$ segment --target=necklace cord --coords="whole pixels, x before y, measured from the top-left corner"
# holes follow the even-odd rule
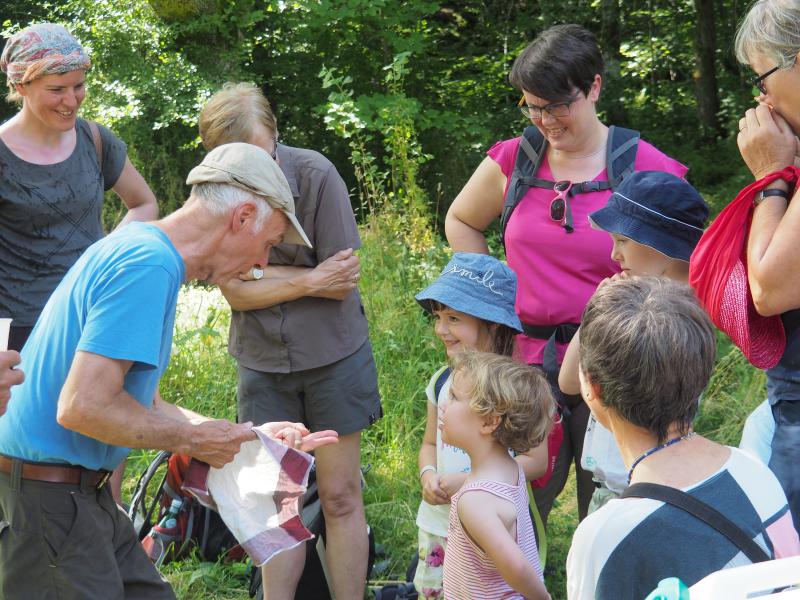
[[[652,454],[658,451],[684,440],[689,439],[695,435],[694,430],[684,435],[672,439],[649,449],[636,458],[629,469],[627,478],[628,484],[630,484],[634,470],[637,467],[639,463]]]

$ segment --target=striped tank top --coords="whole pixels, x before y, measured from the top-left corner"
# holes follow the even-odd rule
[[[445,598],[449,600],[463,600],[467,599],[486,600],[502,599],[507,600],[525,598],[509,586],[499,573],[495,565],[488,557],[469,537],[464,530],[460,521],[457,508],[459,499],[466,493],[476,490],[487,492],[511,502],[516,507],[517,521],[517,531],[516,542],[542,581],[543,576],[528,506],[527,483],[521,468],[518,464],[519,472],[517,486],[489,480],[479,480],[465,485],[452,497],[449,518],[449,529],[444,564],[444,588]]]

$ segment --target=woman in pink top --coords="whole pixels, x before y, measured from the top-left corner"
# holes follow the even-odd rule
[[[504,237],[507,261],[518,277],[516,309],[526,333],[517,337],[517,352],[529,364],[550,366],[545,373],[556,391],[564,420],[564,439],[553,476],[545,487],[534,491],[538,508],[545,522],[553,501],[564,485],[573,458],[577,469],[579,517],[585,517],[594,486],[589,473],[580,468],[583,439],[589,412],[579,396],[567,397],[557,392],[558,367],[584,307],[600,281],[619,270],[610,257],[612,246],[608,236],[591,228],[586,215],[605,206],[612,191],[598,182],[607,182],[607,149],[610,129],[598,119],[596,108],[602,86],[603,61],[595,36],[578,25],[557,25],[543,32],[516,58],[510,76],[511,83],[523,92],[520,108],[544,138],[543,161],[535,174],[538,179],[559,183],[550,187],[530,187],[509,218]],[[449,208],[445,223],[447,239],[453,250],[488,253],[484,231],[501,213],[522,138],[518,137],[496,143]],[[663,170],[683,177],[688,169],[642,140],[638,141],[633,170]],[[579,185],[606,189],[575,193]],[[575,188],[560,195],[557,188]]]

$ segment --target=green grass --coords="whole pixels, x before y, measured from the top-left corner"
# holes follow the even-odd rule
[[[385,417],[363,434],[362,464],[370,465],[364,494],[368,519],[375,532],[377,542],[385,550],[373,579],[384,581],[403,580],[407,563],[416,550],[415,514],[421,497],[417,478],[416,457],[423,433],[426,407],[424,389],[432,373],[441,365],[445,356],[434,337],[431,324],[412,297],[436,276],[448,257],[443,243],[424,219],[389,209],[360,228],[364,245],[359,253],[362,261],[361,293],[370,325],[370,335],[377,366]],[[234,419],[236,414],[236,366],[226,350],[229,315],[225,301],[216,289],[188,286],[181,293],[171,364],[162,381],[161,392],[165,399],[210,416]],[[737,445],[745,416],[765,398],[764,375],[748,365],[740,353],[720,336],[718,366],[706,392],[696,426],[699,432],[723,443]],[[194,557],[165,566],[164,571],[181,600],[243,600],[247,597],[247,575],[243,564],[226,565],[203,563]],[[546,584],[554,599],[565,598],[565,561],[577,519],[573,477],[550,515],[548,538],[550,546]],[[154,453],[137,451],[130,456],[124,489],[128,492]]]

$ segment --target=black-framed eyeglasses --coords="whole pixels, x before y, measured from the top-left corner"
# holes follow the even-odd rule
[[[528,105],[523,95],[518,105],[520,111],[526,118],[534,120],[541,120],[543,111],[545,111],[553,117],[567,117],[570,113],[570,105],[576,101],[576,97],[564,102],[552,103],[544,106]]]
[[[565,224],[568,196],[572,186],[572,182],[567,180],[562,180],[555,183],[553,189],[557,194],[550,204],[550,216],[551,220],[558,222],[566,228]]]
[[[776,66],[759,76],[753,76],[752,81],[753,86],[757,88],[761,94],[766,95],[767,91],[765,85],[764,80],[770,75],[784,67]],[[787,65],[785,68],[792,68],[797,61],[797,56],[796,54],[792,61],[791,65]]]
[[[759,76],[753,76],[752,81],[753,86],[757,88],[764,96],[767,92],[764,81],[767,77],[775,72],[780,69],[780,66],[776,66],[763,74]]]

